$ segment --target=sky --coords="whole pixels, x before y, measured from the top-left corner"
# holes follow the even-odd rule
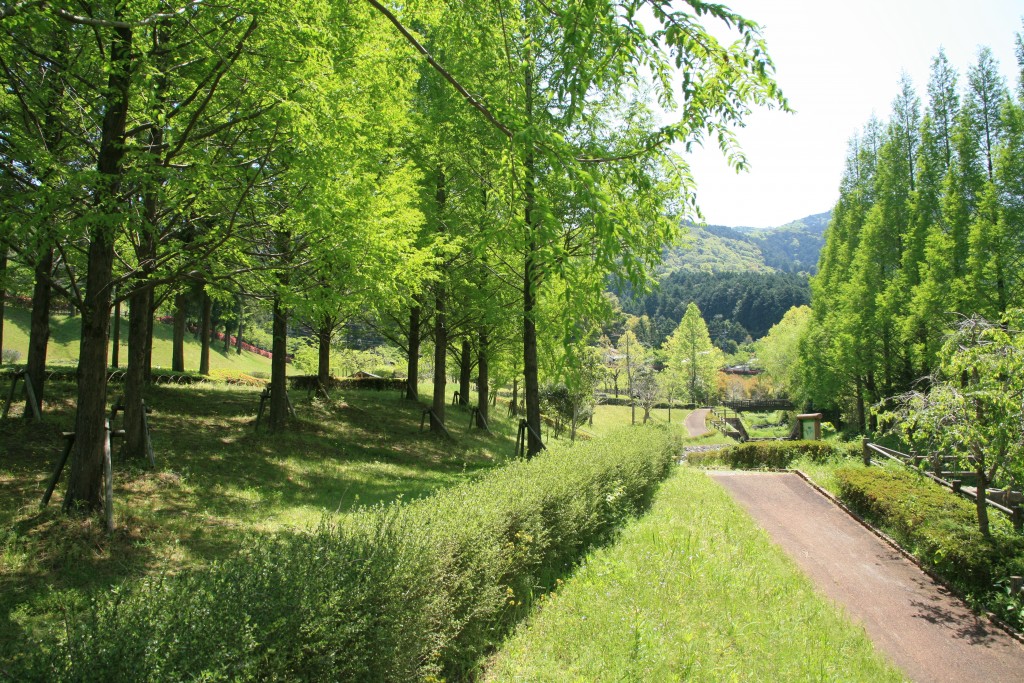
[[[698,186],[697,199],[707,223],[732,226],[772,227],[830,209],[836,200],[848,143],[874,112],[882,121],[888,119],[902,70],[909,74],[924,105],[930,64],[941,46],[965,83],[967,68],[976,61],[979,46],[990,46],[1011,88],[1017,84],[1014,36],[1023,30],[1024,0],[860,0],[853,2],[830,0],[720,0],[731,9],[760,24],[777,71],[775,76],[796,114],[757,110],[737,133],[752,169],[739,175],[728,168],[717,149],[702,149],[688,156]]]

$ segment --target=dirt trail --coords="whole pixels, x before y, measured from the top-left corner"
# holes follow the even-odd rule
[[[724,488],[756,519],[827,596],[842,606],[854,619],[862,623],[878,649],[885,654],[913,680],[924,682],[953,681],[1024,682],[1024,647],[1002,631],[974,615],[959,599],[955,598],[901,554],[895,551],[795,474],[775,473],[713,472],[708,474]]]
[[[711,412],[710,409],[698,409],[689,413],[685,419],[684,425],[688,432],[690,437],[700,437],[709,432],[705,424],[707,414]]]

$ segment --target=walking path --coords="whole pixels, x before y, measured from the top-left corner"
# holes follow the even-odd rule
[[[966,606],[899,553],[878,538],[797,475],[788,473],[710,472],[711,476],[737,500],[817,585],[818,589],[843,607],[856,620],[862,623],[875,645],[914,681],[928,682],[953,681],[1018,682],[1024,680],[1024,646],[986,620],[976,617]]]
[[[688,414],[684,421],[684,425],[688,431],[690,437],[699,437],[709,432],[708,431],[705,424],[707,415],[711,412],[710,409],[697,409]]]

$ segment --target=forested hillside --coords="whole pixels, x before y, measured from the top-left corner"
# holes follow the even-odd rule
[[[826,212],[805,217],[775,228],[763,229],[690,224],[688,237],[682,245],[666,250],[659,272],[662,276],[679,271],[718,272],[802,272],[813,274],[817,271],[818,258],[824,242],[824,233],[832,212]]]
[[[627,288],[618,291],[624,312],[650,318],[650,343],[660,344],[681,320],[689,302],[697,302],[715,345],[728,352],[735,352],[738,346],[764,336],[791,307],[809,304],[810,298],[808,275],[816,272],[818,259],[831,212],[808,216],[773,229],[735,228],[713,225],[690,225],[685,245],[667,250],[658,272],[658,284],[650,293],[637,297]]]
[[[810,291],[806,276],[799,274],[763,272],[735,272],[705,273],[680,271],[665,277],[656,290],[638,299],[623,299],[623,310],[638,316],[647,315],[651,321],[652,344],[660,344],[670,334],[682,318],[690,301],[697,304],[708,326],[712,341],[725,351],[734,352],[738,345],[764,336],[772,326],[776,324],[791,307],[810,303]]]

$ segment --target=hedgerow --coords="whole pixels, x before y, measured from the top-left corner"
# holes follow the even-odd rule
[[[1008,576],[1021,574],[1024,569],[1024,540],[1004,518],[993,518],[991,538],[987,539],[978,531],[975,505],[910,470],[874,467],[870,468],[842,468],[834,472],[840,498],[856,512],[887,532],[936,573],[975,603],[996,611],[1000,616],[1019,627],[1024,624],[1019,613],[1020,600],[1007,599]]]
[[[709,465],[723,465],[736,469],[786,469],[797,459],[805,455],[815,462],[824,462],[833,458],[850,456],[856,447],[845,444],[837,444],[821,441],[764,441],[762,442],[747,442],[719,450],[690,454],[688,459],[691,464],[704,466]]]
[[[513,463],[475,481],[415,502],[362,510],[308,532],[252,540],[237,557],[200,571],[125,584],[82,604],[66,604],[65,628],[42,639],[16,666],[18,680],[121,681],[195,680],[212,681],[268,680],[395,681],[467,678],[531,604],[535,595],[572,567],[591,545],[607,540],[621,522],[647,506],[659,481],[666,475],[677,449],[666,430],[646,427]]]

